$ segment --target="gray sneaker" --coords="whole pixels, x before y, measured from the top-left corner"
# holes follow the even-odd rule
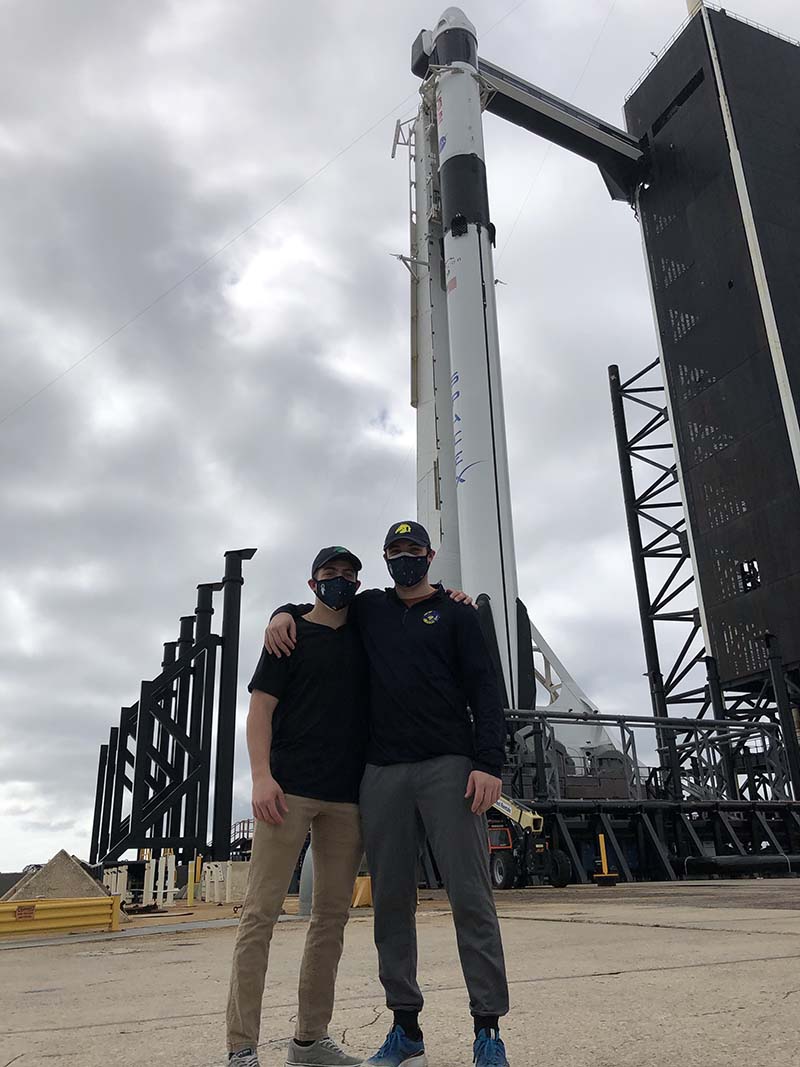
[[[259,1067],[259,1062],[256,1048],[248,1048],[234,1052],[228,1053],[228,1067]]]
[[[286,1061],[286,1067],[359,1067],[363,1062],[363,1057],[354,1057],[345,1052],[331,1037],[327,1036],[315,1041],[311,1046],[300,1046],[293,1038],[289,1044]]]

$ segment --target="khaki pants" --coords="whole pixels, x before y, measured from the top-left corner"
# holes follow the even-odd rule
[[[333,1010],[335,981],[342,950],[344,928],[348,918],[354,882],[362,856],[359,810],[356,804],[328,802],[287,794],[288,813],[280,827],[256,820],[247,892],[236,937],[227,1013],[227,1038],[229,1051],[258,1046],[262,1003],[272,933],[288,889],[297,859],[310,827],[314,870],[313,903],[299,979],[299,1006],[295,1037],[300,1040],[315,1040],[326,1035]]]

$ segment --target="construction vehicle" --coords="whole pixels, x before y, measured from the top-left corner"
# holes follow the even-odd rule
[[[544,833],[544,818],[524,803],[501,796],[488,813],[488,840],[490,856],[490,873],[494,889],[516,888],[547,883],[556,887],[565,887],[571,879],[572,873],[570,860],[566,853],[552,846]]]

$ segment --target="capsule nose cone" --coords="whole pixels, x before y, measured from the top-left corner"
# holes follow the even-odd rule
[[[457,7],[448,7],[443,13],[437,23],[434,32],[434,39],[440,34],[446,31],[456,29],[464,30],[469,33],[477,40],[477,34],[474,26],[462,10]]]

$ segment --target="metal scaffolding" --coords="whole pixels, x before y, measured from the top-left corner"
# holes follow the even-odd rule
[[[692,712],[698,720],[714,719],[731,725],[705,736],[701,746],[691,734],[657,727],[658,747],[664,789],[678,799],[695,787],[720,799],[762,801],[800,799],[800,752],[788,694],[795,686],[783,670],[775,637],[763,634],[769,667],[733,687],[723,688],[713,655],[706,649],[697,599],[687,524],[660,363],[656,360],[624,382],[616,365],[608,369],[625,510],[653,713],[656,719]],[[742,737],[733,727],[734,723],[763,728],[760,741]]]
[[[242,573],[242,562],[253,558],[255,548],[225,552],[225,573],[221,582],[200,584],[194,615],[181,617],[178,641],[165,643],[161,673],[151,681],[142,681],[138,702],[122,709],[118,725],[111,728],[108,743],[100,747],[90,854],[90,863],[115,863],[129,850],[151,849],[155,859],[163,848],[173,849],[182,863],[200,853],[218,861],[229,859],[232,799]],[[222,592],[222,621],[220,634],[211,633],[214,593]],[[210,790],[212,766],[214,770],[212,833],[208,841]]]

